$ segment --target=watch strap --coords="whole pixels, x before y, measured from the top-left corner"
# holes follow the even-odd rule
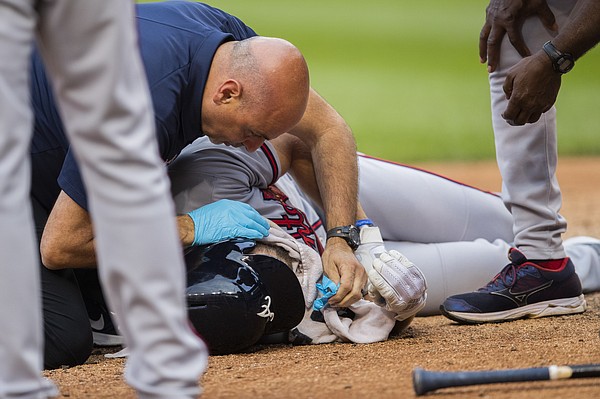
[[[354,251],[360,243],[359,240],[360,240],[359,231],[357,227],[353,225],[347,225],[345,226],[338,226],[331,229],[327,231],[327,239],[335,237],[343,238]],[[353,229],[355,235],[354,240],[351,235]]]
[[[573,56],[569,53],[564,53],[558,50],[551,42],[552,41],[547,41],[543,46],[543,51],[547,54],[551,61],[554,70],[559,73],[564,74],[568,72],[573,68],[574,64],[574,60]]]
[[[341,226],[335,227],[327,231],[327,238],[334,237],[344,237],[348,235],[349,234],[349,230],[352,225],[348,225],[346,226]]]

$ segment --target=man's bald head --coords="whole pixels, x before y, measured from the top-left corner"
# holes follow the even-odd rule
[[[228,119],[225,112],[247,113],[252,120],[253,132],[266,139],[272,139],[290,130],[300,121],[306,109],[310,88],[308,67],[304,58],[298,48],[282,38],[254,37],[240,41],[223,43],[214,58],[206,88],[203,105],[203,128],[210,129],[204,132],[210,137],[219,123]],[[214,105],[222,105],[234,102],[238,109],[222,107],[216,110]],[[234,139],[229,143],[236,144]],[[218,129],[219,133],[225,126]]]
[[[287,109],[288,113],[295,113],[296,119],[300,119],[306,107],[310,85],[308,67],[304,58],[299,49],[287,41],[279,38],[255,37],[235,43],[232,50],[232,74],[244,77],[247,83],[247,88],[257,95],[255,99],[251,94],[247,100],[252,102],[256,99],[271,112],[279,110]]]

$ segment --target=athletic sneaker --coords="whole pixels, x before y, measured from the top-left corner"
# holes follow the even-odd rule
[[[86,305],[92,330],[94,344],[98,346],[119,346],[124,344],[124,340],[115,327],[110,312],[105,307],[97,303],[91,303],[86,300]]]
[[[518,249],[512,248],[509,252],[510,263],[484,287],[475,292],[451,296],[447,298],[440,307],[441,314],[457,322],[477,324],[478,323],[511,321],[522,318],[535,318],[547,316],[581,313],[585,311],[586,305],[579,277],[575,272],[573,264],[569,258],[562,259],[562,264],[558,270],[548,270],[529,260]]]

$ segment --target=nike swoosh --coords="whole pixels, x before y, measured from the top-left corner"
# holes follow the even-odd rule
[[[100,331],[104,329],[105,325],[103,314],[101,314],[99,319],[97,320],[95,320],[89,319],[92,329],[95,330]]]
[[[527,304],[527,300],[529,296],[535,293],[543,290],[551,286],[554,281],[550,280],[542,285],[520,292],[512,292],[511,288],[495,292],[491,292],[491,294],[505,297],[515,302],[518,306],[522,306]]]

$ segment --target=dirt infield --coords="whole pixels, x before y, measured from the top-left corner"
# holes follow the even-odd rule
[[[410,398],[415,396],[412,386],[411,371],[415,367],[437,370],[472,370],[544,366],[554,364],[600,363],[600,293],[587,296],[589,307],[585,314],[478,326],[461,326],[439,316],[416,319],[404,333],[385,342],[368,345],[336,344],[296,347],[281,345],[257,347],[245,354],[210,357],[208,369],[201,382],[204,389],[204,398]],[[600,158],[561,159],[558,173],[564,196],[563,212],[570,224],[567,236],[582,235],[600,236]],[[62,398],[135,398],[134,392],[123,381],[123,359],[106,359],[100,349],[85,365],[45,372],[60,388]],[[443,389],[430,396],[453,398],[562,398],[595,399],[600,397],[600,378],[548,382],[516,383]],[[420,166],[452,178],[492,191],[500,190],[500,177],[493,161],[473,164],[425,164]]]

